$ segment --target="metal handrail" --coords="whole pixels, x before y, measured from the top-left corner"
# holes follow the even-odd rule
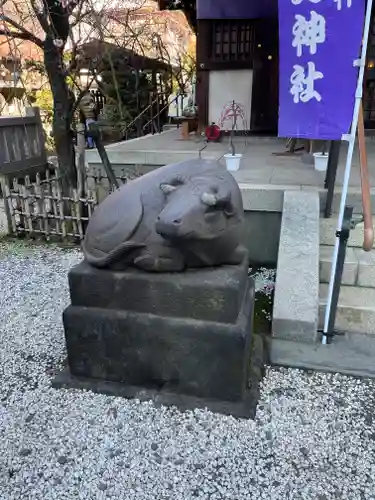
[[[138,115],[126,126],[123,133],[127,136],[129,130],[146,112],[153,108],[154,105],[159,103],[160,97],[167,94],[164,92],[162,93],[158,93],[156,98]],[[157,111],[156,115],[151,117],[142,127],[142,131],[148,126],[156,119],[158,119],[163,112],[172,104],[177,101],[180,96],[185,94],[177,94],[172,100],[167,102],[167,104]]]
[[[148,111],[152,105],[152,103],[151,103],[128,124],[126,126],[123,133],[126,135],[129,129],[136,123],[138,119],[142,117],[142,115]]]
[[[163,108],[159,110],[158,115],[159,115],[164,111],[172,104],[177,100],[180,94],[178,94],[169,102],[168,100],[168,102]],[[157,114],[156,116],[150,119],[143,127],[143,129],[147,127],[156,117],[157,119]]]
[[[364,229],[363,251],[364,249],[367,253],[372,250],[374,242],[374,233],[371,204],[371,195],[369,174],[365,138],[363,106],[361,101],[359,112],[358,123],[358,140],[359,144],[360,166],[361,185]]]
[[[127,134],[128,130],[148,111],[154,104],[156,104],[161,95],[163,95],[163,93],[160,93],[147,107],[143,110],[126,126],[124,130],[124,134]]]

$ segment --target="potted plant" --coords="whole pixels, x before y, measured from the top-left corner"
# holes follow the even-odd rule
[[[329,154],[326,150],[327,148],[327,142],[329,141],[323,141],[323,145],[322,150],[323,151],[314,153],[314,166],[315,170],[319,171],[324,172],[327,170]]]
[[[241,154],[236,154],[234,142],[233,138],[234,136],[234,130],[236,126],[237,116],[236,104],[233,100],[232,107],[232,113],[233,118],[231,134],[230,135],[230,144],[231,152],[224,155],[226,163],[226,167],[228,171],[238,171],[240,167],[240,162],[243,155]]]

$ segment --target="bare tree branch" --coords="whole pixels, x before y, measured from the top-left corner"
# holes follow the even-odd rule
[[[0,29],[0,36],[8,36],[12,38],[23,40],[32,41],[30,38],[30,37],[28,34],[15,32],[16,31],[4,30]]]
[[[37,4],[36,4],[35,0],[31,0],[31,5],[35,15],[37,18],[41,26],[45,33],[48,33],[49,28],[48,19],[48,13],[45,9],[44,7],[43,12],[40,11]]]
[[[17,32],[11,30],[1,29],[0,34],[7,36],[11,36],[11,37],[30,41],[34,43],[40,47],[43,47],[43,41],[25,28],[18,23],[12,19],[5,15],[0,13],[0,20],[18,30]]]

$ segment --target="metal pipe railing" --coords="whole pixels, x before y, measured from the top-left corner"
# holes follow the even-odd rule
[[[362,102],[361,102],[359,111],[358,122],[358,140],[359,146],[360,168],[362,199],[364,231],[363,249],[368,252],[372,250],[374,242],[374,233],[371,203],[371,192],[368,167],[367,155],[365,139],[364,119]]]
[[[156,98],[153,100],[150,99],[150,104],[144,109],[128,124],[126,126],[123,130],[123,134],[127,134],[128,130],[142,117],[152,106],[156,104],[161,95],[164,95],[164,93],[159,93]],[[152,96],[152,94],[149,95]]]
[[[159,115],[165,111],[168,107],[176,101],[178,100],[179,96],[180,95],[176,95],[171,101],[168,101],[166,105],[159,110]],[[143,125],[143,129],[145,129],[155,118],[154,116],[153,118],[149,120],[146,124]],[[177,112],[178,114],[178,109]]]
[[[160,132],[160,117],[163,112],[172,104],[177,101],[182,95],[182,109],[183,107],[184,94],[177,94],[170,102],[169,99],[164,106],[160,107],[160,97],[168,94],[164,93],[158,93],[156,98],[152,101],[152,94],[150,94],[150,102],[148,106],[140,113],[124,128],[123,132],[126,136],[131,127],[135,125],[138,120],[148,111],[151,110],[151,118],[142,126],[142,130],[146,129],[146,128],[156,120],[158,121],[158,132]],[[156,104],[157,112],[154,116],[153,109]],[[177,116],[179,116],[179,110],[177,105]]]
[[[128,124],[126,126],[123,130],[124,135],[127,135],[128,130],[143,116],[144,112],[145,113],[149,110],[152,104],[150,104],[140,113]]]

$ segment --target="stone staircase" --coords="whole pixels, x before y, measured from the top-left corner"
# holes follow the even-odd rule
[[[375,250],[369,253],[362,251],[363,237],[363,224],[359,224],[351,232],[347,250],[336,320],[336,329],[348,332],[355,332],[375,335]],[[324,315],[330,275],[333,252],[335,241],[335,233],[338,216],[334,215],[331,219],[320,219],[320,261],[319,265],[320,275],[319,323],[323,326]]]
[[[328,220],[322,220],[317,193],[309,192],[286,191],[284,195],[273,315],[272,336],[270,340],[269,351],[270,362],[275,365],[332,372],[358,376],[375,378],[375,252],[366,253],[361,250],[363,235],[363,227],[358,226],[351,232],[337,314],[336,329],[343,331],[344,335],[336,335],[332,343],[323,346],[318,330],[318,325],[322,328],[334,245],[337,214]],[[359,193],[351,202],[359,210],[361,201]],[[319,316],[317,305],[319,301]]]

